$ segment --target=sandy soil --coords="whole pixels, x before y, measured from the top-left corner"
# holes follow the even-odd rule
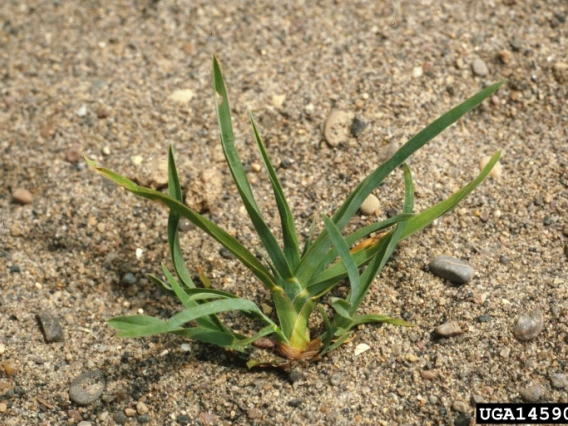
[[[5,0],[0,4],[0,367],[0,425],[220,424],[294,425],[317,424],[433,424],[470,425],[476,401],[515,402],[530,399],[567,402],[568,305],[567,282],[568,190],[568,71],[567,4],[563,1],[488,0],[461,2],[414,1],[388,2],[280,2],[156,1],[78,2]],[[331,213],[363,177],[380,163],[392,145],[402,143],[446,110],[493,81],[509,79],[496,95],[433,141],[410,161],[417,190],[416,211],[442,200],[477,174],[481,159],[501,148],[503,170],[500,179],[489,179],[457,209],[402,245],[377,281],[361,311],[396,315],[418,324],[415,328],[365,326],[358,329],[352,341],[327,357],[289,375],[273,370],[247,370],[243,360],[230,352],[171,336],[121,341],[104,320],[141,311],[165,318],[180,308],[145,279],[167,261],[166,211],[107,183],[87,169],[79,154],[84,153],[110,168],[144,182],[158,174],[169,144],[175,144],[184,190],[209,209],[208,214],[252,248],[258,246],[220,153],[209,72],[213,53],[219,56],[227,80],[241,156],[247,168],[258,162],[245,112],[253,111],[285,187],[301,232],[307,232],[313,211]],[[186,223],[181,242],[192,272],[202,264],[216,286],[267,303],[267,295],[236,261],[222,257],[216,244]],[[368,124],[361,134],[333,148],[322,139],[322,124],[335,108],[349,112]],[[467,260],[476,271],[472,282],[453,287],[424,268],[439,253]],[[101,370],[107,383],[101,397],[85,407],[69,400],[70,383],[83,372]],[[534,338],[522,343],[512,333],[519,316],[538,308],[544,313],[544,330]],[[395,173],[375,192],[381,201],[381,217],[402,205],[401,173]],[[272,226],[278,224],[266,174],[251,172],[254,190]],[[36,316],[41,313],[54,317],[63,329],[64,341],[47,343]],[[432,329],[448,320],[456,320],[465,333],[446,339],[435,338]],[[222,182],[203,195],[203,179]],[[360,342],[371,349],[356,357],[353,350]],[[352,227],[376,220],[357,216]],[[485,71],[471,68],[477,59],[487,65]],[[171,99],[176,92],[185,102]]]

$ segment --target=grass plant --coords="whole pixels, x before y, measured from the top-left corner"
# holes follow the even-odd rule
[[[221,142],[228,167],[250,219],[268,256],[266,261],[261,261],[239,241],[212,221],[185,205],[172,147],[168,151],[168,194],[140,186],[123,176],[85,159],[96,172],[138,196],[157,202],[169,209],[167,232],[173,271],[162,265],[163,279],[150,274],[151,281],[179,300],[184,308],[167,320],[144,315],[123,316],[110,319],[108,323],[118,331],[121,337],[140,337],[171,333],[246,353],[261,341],[273,347],[273,355],[250,360],[248,365],[272,365],[287,368],[296,361],[316,359],[344,343],[354,327],[366,323],[385,323],[404,326],[412,325],[403,320],[379,314],[358,315],[357,311],[374,281],[400,241],[422,230],[434,220],[452,209],[483,181],[499,159],[500,152],[495,153],[476,178],[445,200],[418,213],[414,213],[414,191],[411,173],[405,162],[407,158],[495,92],[504,82],[499,82],[486,88],[444,114],[413,137],[390,158],[360,182],[332,216],[321,215],[325,228],[315,237],[313,232],[300,244],[293,215],[251,113],[249,117],[253,136],[267,170],[281,224],[282,242],[278,241],[266,222],[257,204],[235,145],[227,91],[219,63],[213,58],[213,87]],[[202,287],[196,286],[183,259],[178,231],[181,217],[186,218],[228,250],[252,273],[271,295],[276,315],[271,317],[252,301],[215,288],[200,271]],[[404,203],[400,214],[361,228],[347,235],[342,231],[366,198],[385,178],[400,166],[404,175]],[[245,335],[233,331],[217,314],[236,310],[260,325],[258,330]],[[315,338],[309,328],[309,319],[316,309],[322,317],[326,328]],[[326,297],[329,310],[324,309],[322,298],[347,280],[350,290],[345,298]]]

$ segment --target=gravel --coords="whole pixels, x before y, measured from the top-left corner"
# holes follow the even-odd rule
[[[103,372],[100,370],[92,370],[81,374],[73,380],[69,389],[69,396],[72,401],[79,405],[88,405],[96,401],[102,394],[106,385]]]

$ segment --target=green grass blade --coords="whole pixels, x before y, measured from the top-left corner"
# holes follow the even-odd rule
[[[161,203],[181,216],[186,218],[217,241],[233,254],[242,263],[256,275],[267,288],[271,290],[277,287],[274,277],[270,273],[258,259],[239,242],[233,237],[217,225],[183,204],[169,196],[160,192],[139,186],[130,180],[112,171],[102,167],[97,166],[95,162],[86,158],[87,163],[99,174],[121,186],[138,196]]]
[[[372,233],[383,230],[402,221],[410,219],[413,215],[403,213],[383,221],[371,224],[357,230],[345,238],[345,240],[348,246],[352,245],[360,239],[367,237]],[[334,261],[338,256],[336,247],[332,247],[325,255],[315,275],[316,276],[318,275]],[[364,261],[360,261],[356,264],[360,266],[366,262]],[[358,256],[358,259],[362,259],[365,257]],[[370,260],[371,256],[364,259]]]
[[[246,177],[246,173],[238,155],[234,142],[234,136],[232,126],[229,103],[225,84],[220,67],[216,58],[213,58],[213,84],[215,95],[215,103],[223,150],[227,163],[244,205],[259,237],[271,260],[278,274],[287,282],[291,282],[293,276],[287,260],[282,250],[274,236],[263,219],[253,196],[250,185]],[[287,292],[294,293],[294,288],[286,288]],[[217,96],[221,97],[220,101]]]
[[[176,211],[170,210],[168,221],[168,242],[173,265],[177,275],[185,286],[189,288],[194,288],[195,286],[187,269],[181,250],[178,231],[180,216]],[[171,144],[168,151],[168,190],[170,197],[183,204],[183,196],[175,162],[173,146]]]
[[[245,311],[258,314],[260,318],[264,318],[268,320],[268,324],[273,324],[251,300],[239,298],[225,298],[227,299],[216,300],[194,306],[188,309],[186,309],[176,314],[169,319],[168,322],[173,328],[207,315],[230,311]]]
[[[327,314],[324,308],[320,305],[318,306],[319,311],[323,319],[326,330],[320,337],[323,344],[320,353],[325,353],[330,345],[331,344],[331,340],[335,332],[335,330],[331,323]]]
[[[406,238],[425,228],[427,226],[434,220],[452,209],[476,188],[488,175],[494,166],[498,161],[502,151],[498,151],[491,159],[476,178],[471,182],[459,190],[447,199],[425,210],[408,220],[407,225],[401,239]]]
[[[163,291],[167,293],[167,294],[171,296],[175,296],[175,293],[171,287],[155,276],[151,274],[147,274],[147,277],[156,285]]]
[[[178,335],[198,341],[223,347],[231,348],[240,352],[245,352],[239,343],[240,341],[239,337],[235,334],[231,332],[224,332],[201,327],[192,327],[188,328],[183,328],[179,330],[171,331],[170,333]]]
[[[254,135],[255,140],[260,151],[266,168],[268,172],[276,202],[280,217],[284,244],[284,253],[292,270],[296,268],[300,261],[299,247],[294,220],[292,213],[286,199],[282,188],[258,131],[251,112],[249,114],[250,121]]]
[[[484,100],[493,94],[505,81],[501,81],[484,89],[444,114],[413,137],[404,145],[389,159],[363,180],[349,196],[333,216],[333,220],[337,227],[341,230],[360,207],[365,198],[395,169],[404,162],[407,158],[456,121],[477,106]],[[307,282],[317,270],[322,258],[330,247],[331,243],[328,233],[323,231],[306,254],[296,271],[296,275],[301,282]]]
[[[350,296],[359,294],[360,279],[357,265],[353,257],[350,252],[349,247],[340,232],[331,219],[324,215],[322,216],[325,226],[344,266],[347,272],[349,279],[351,290]]]
[[[408,327],[413,327],[416,325],[403,320],[383,315],[373,314],[367,315],[353,316],[353,322],[352,327],[367,323],[385,323],[393,325]]]

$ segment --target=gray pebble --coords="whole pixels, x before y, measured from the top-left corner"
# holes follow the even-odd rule
[[[457,400],[459,401],[454,401],[452,408],[456,411],[463,413],[464,413],[468,411],[468,405],[463,401],[461,401]]]
[[[106,385],[103,373],[101,370],[92,370],[84,373],[75,378],[71,384],[69,391],[69,396],[71,400],[79,405],[87,405],[97,400],[102,394]]]
[[[121,410],[122,411],[117,411],[113,416],[114,421],[119,425],[123,425],[127,423],[129,419],[128,418],[125,413]]]
[[[444,255],[439,255],[429,265],[430,270],[433,274],[457,284],[464,284],[471,280],[474,270],[467,262]]]
[[[135,275],[129,272],[123,275],[121,281],[124,284],[128,285],[132,285],[136,283],[137,281],[137,279]]]
[[[145,424],[149,422],[149,415],[147,414],[143,414],[145,415],[141,415],[137,416],[137,419],[138,423],[143,424]]]
[[[331,385],[335,386],[339,386],[341,384],[342,380],[343,377],[341,373],[335,373],[330,377],[330,381]]]
[[[289,406],[294,407],[298,407],[304,402],[304,398],[297,398],[290,400],[288,403]]]
[[[470,403],[475,406],[476,405],[480,403],[484,402],[484,400],[483,396],[479,395],[472,395],[471,398]]]
[[[472,69],[475,75],[480,76],[482,77],[487,75],[489,72],[489,70],[487,66],[484,61],[478,58],[477,58],[473,61],[472,65]]]
[[[47,343],[60,342],[64,342],[64,336],[63,331],[60,325],[58,320],[54,316],[44,313],[39,315],[38,313],[37,318],[41,325],[45,339]]]
[[[478,317],[477,316],[477,320],[482,323],[489,322],[491,320],[491,316],[488,314],[484,314]]]
[[[535,384],[520,390],[519,392],[524,401],[531,402],[535,402],[539,400],[542,396],[544,394],[544,390],[543,386],[539,384]]]
[[[459,335],[463,333],[462,329],[456,321],[449,321],[436,327],[434,331],[438,336],[443,337],[451,337]]]
[[[469,426],[471,422],[471,415],[465,413],[461,413],[455,418],[454,422],[454,426]]]
[[[543,313],[540,309],[536,309],[522,315],[518,320],[513,332],[515,336],[518,340],[525,341],[535,338],[544,328],[544,320]]]
[[[552,387],[556,388],[557,389],[561,389],[568,388],[568,378],[565,374],[561,373],[557,373],[555,374],[551,374],[550,379]]]
[[[357,115],[352,121],[350,130],[352,135],[356,138],[358,138],[368,125],[359,117]]]

